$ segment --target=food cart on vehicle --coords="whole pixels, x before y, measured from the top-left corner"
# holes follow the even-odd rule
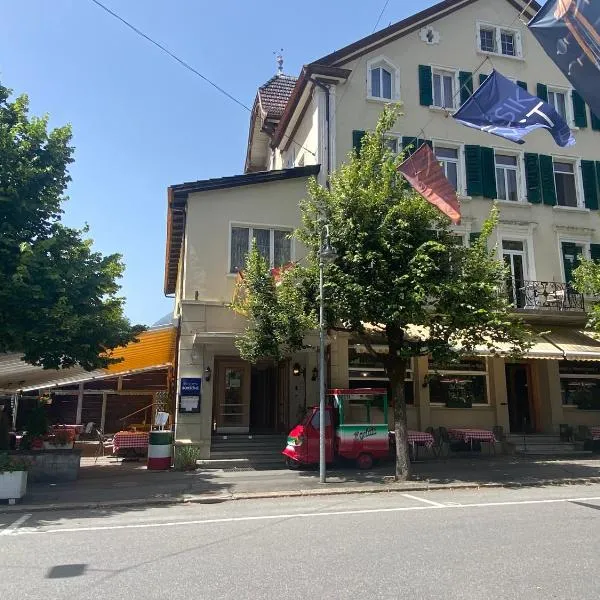
[[[361,388],[359,389],[331,389],[327,391],[325,423],[326,462],[330,463],[339,457],[356,460],[358,467],[362,469],[371,468],[374,459],[385,458],[390,455],[390,448],[388,430],[388,407],[387,390],[382,388]],[[288,433],[286,448],[282,452],[290,468],[319,463],[319,436],[320,414],[319,407],[311,407],[301,422]]]

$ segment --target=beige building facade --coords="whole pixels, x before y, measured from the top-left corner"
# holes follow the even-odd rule
[[[600,411],[577,408],[583,402],[589,409],[600,396],[600,344],[583,333],[589,299],[575,293],[569,283],[578,255],[600,259],[600,120],[593,115],[524,25],[535,13],[538,4],[520,0],[447,0],[305,66],[298,78],[279,73],[259,88],[251,118],[245,175],[170,187],[165,292],[175,295],[179,320],[178,377],[202,379],[200,412],[177,414],[176,438],[200,445],[209,457],[212,433],[286,431],[306,405],[317,401],[316,348],[311,348],[281,364],[249,365],[240,361],[233,341],[246,325],[228,307],[245,253],[253,237],[273,267],[302,258],[304,250],[286,235],[301,223],[298,203],[304,196],[308,177],[315,176],[323,183],[359,144],[365,131],[372,130],[385,103],[402,102],[402,113],[389,137],[390,148],[398,151],[419,139],[430,143],[450,180],[455,184],[461,202],[462,220],[456,231],[466,245],[477,235],[495,200],[500,208],[500,223],[492,242],[512,273],[506,289],[517,311],[541,333],[527,357],[517,362],[484,355],[467,359],[450,370],[441,369],[423,357],[412,362],[407,383],[410,428],[449,426],[503,427],[506,432],[557,432],[560,425],[600,425]],[[523,146],[460,125],[450,116],[494,69],[555,106],[570,125],[578,143],[570,148],[559,148],[546,131],[530,133]],[[328,349],[328,383],[332,388],[387,385],[381,366],[371,364],[368,354],[349,335],[330,333]],[[467,391],[467,402],[458,407],[456,398]]]

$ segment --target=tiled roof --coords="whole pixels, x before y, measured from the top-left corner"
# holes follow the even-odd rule
[[[282,74],[277,74],[259,88],[258,93],[262,107],[267,113],[267,117],[280,118],[284,111],[298,78],[294,76]]]

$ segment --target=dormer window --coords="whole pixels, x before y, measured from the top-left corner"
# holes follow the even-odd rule
[[[479,22],[476,24],[477,34],[477,48],[479,52],[486,54],[492,54],[505,57],[514,58],[523,58],[522,40],[520,31],[517,29]]]
[[[400,99],[400,88],[399,71],[389,60],[383,57],[379,57],[368,61],[367,66],[367,98],[386,102],[397,101]]]

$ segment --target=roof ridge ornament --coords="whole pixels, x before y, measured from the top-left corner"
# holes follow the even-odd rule
[[[273,54],[276,55],[276,61],[278,66],[276,75],[277,74],[279,76],[283,75],[283,65],[284,61],[283,52],[283,48],[282,48],[278,51],[274,51]]]

